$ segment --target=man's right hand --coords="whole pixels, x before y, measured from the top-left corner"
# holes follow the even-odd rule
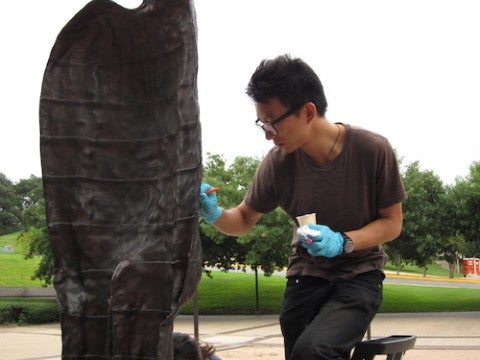
[[[206,192],[213,187],[207,183],[201,182],[200,193],[200,203],[199,214],[207,224],[212,224],[218,220],[222,213],[222,209],[218,205],[216,194],[214,191],[208,194]]]

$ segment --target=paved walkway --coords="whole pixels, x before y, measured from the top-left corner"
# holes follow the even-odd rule
[[[480,359],[480,312],[464,312],[466,313],[412,314],[378,314],[372,324],[372,338],[396,334],[407,335],[413,334],[418,337],[415,348],[406,353],[403,360],[476,360]],[[265,359],[272,360],[283,359],[283,346],[277,316],[255,316],[200,316],[199,325],[199,332],[201,340],[212,343],[217,347],[217,353],[224,360]],[[0,326],[0,360],[59,360],[61,351],[61,336],[59,324],[50,324],[35,326]],[[178,316],[175,323],[175,331],[194,334],[193,316]]]

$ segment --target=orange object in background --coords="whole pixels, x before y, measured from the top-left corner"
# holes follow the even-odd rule
[[[463,261],[463,273],[465,277],[480,277],[480,259],[478,258],[464,258]]]
[[[216,192],[220,190],[220,188],[218,187],[214,187],[212,188],[211,188],[205,191],[206,194],[208,194]]]

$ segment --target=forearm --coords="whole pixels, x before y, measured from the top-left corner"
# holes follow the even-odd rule
[[[246,207],[246,206],[243,202],[236,207],[229,209],[222,209],[222,214],[213,225],[220,231],[226,235],[235,236],[239,236],[243,235],[252,229],[252,228],[261,216],[262,214],[254,211]]]
[[[385,219],[378,219],[362,228],[357,230],[350,231],[344,232],[354,241],[354,250],[360,250],[372,247],[394,240],[399,234],[389,223],[389,221]]]
[[[402,208],[401,204],[397,204],[386,209],[382,209],[379,213],[380,217],[367,225],[359,229],[345,232],[353,241],[355,250],[360,250],[376,246],[393,240],[401,234],[403,218],[402,213]]]

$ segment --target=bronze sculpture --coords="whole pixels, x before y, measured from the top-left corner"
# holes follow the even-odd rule
[[[197,215],[201,166],[201,148],[197,85],[197,55],[195,14],[191,0],[145,0],[138,9],[128,10],[109,0],[93,0],[71,19],[58,35],[46,67],[40,99],[40,148],[48,227],[55,263],[54,283],[61,309],[62,359],[173,359],[171,336],[173,321],[180,308],[194,294],[201,272],[201,252]]]

